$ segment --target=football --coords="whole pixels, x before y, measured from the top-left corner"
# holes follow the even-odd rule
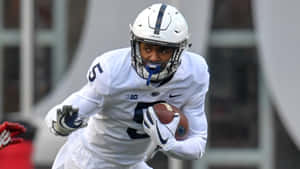
[[[175,112],[178,112],[180,115],[180,122],[179,122],[175,136],[176,140],[181,140],[185,139],[186,136],[188,131],[188,121],[185,115],[176,107],[170,104],[166,103],[158,103],[154,105],[153,104],[153,108],[156,113],[157,116],[161,122],[161,123],[166,124],[167,124],[172,121],[173,117]]]

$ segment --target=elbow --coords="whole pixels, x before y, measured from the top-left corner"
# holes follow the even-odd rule
[[[187,155],[188,159],[186,160],[198,160],[202,158],[204,154],[205,153],[201,151],[196,153],[195,153],[192,155],[188,157]]]
[[[195,152],[196,156],[196,159],[194,160],[199,160],[200,159],[204,156],[205,152],[206,144],[206,139],[205,139],[201,137],[199,144],[200,143],[199,145],[198,143],[198,149],[197,150],[199,151]]]
[[[195,160],[199,160],[200,159],[204,156],[205,152],[204,151],[202,152],[203,151],[199,152],[199,153],[196,158]]]

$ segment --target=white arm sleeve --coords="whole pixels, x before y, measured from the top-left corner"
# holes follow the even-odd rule
[[[102,106],[103,102],[103,96],[99,95],[98,93],[94,91],[95,89],[88,84],[83,87],[83,88],[66,98],[61,104],[57,105],[50,110],[47,114],[45,120],[48,127],[49,128],[53,127],[52,126],[52,121],[56,121],[56,119],[57,109],[62,107],[64,105],[71,105],[76,108],[79,108],[79,118],[84,119],[100,111],[101,111]]]
[[[189,124],[189,131],[188,136],[185,140],[181,141],[177,141],[170,151],[166,152],[166,154],[170,155],[176,158],[188,160],[194,160],[198,159],[202,157],[205,151],[206,144],[207,138],[207,121],[206,116],[204,111],[205,95],[206,94],[201,94],[199,93],[191,98],[191,99],[186,107],[183,111],[185,114],[188,120]]]
[[[195,118],[196,121],[197,119],[197,123],[201,124],[201,128],[204,130],[198,133],[200,134],[191,135],[186,139],[182,141],[176,141],[176,143],[172,149],[170,151],[166,152],[169,155],[173,156],[173,157],[185,160],[193,160],[200,159],[203,155],[205,151],[207,136],[207,132],[206,130],[207,126],[207,122],[205,118]]]

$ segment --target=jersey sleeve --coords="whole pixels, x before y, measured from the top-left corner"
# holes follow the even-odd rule
[[[86,76],[88,81],[88,86],[92,88],[99,94],[103,95],[107,95],[110,93],[111,79],[111,71],[109,66],[112,64],[108,63],[109,61],[105,55],[103,55],[96,58],[91,65],[88,71]]]
[[[83,88],[67,97],[63,102],[53,107],[47,114],[45,118],[46,126],[47,124],[48,128],[52,128],[52,125],[53,121],[57,121],[57,111],[58,109],[62,109],[63,105],[70,105],[75,108],[79,108],[79,118],[82,119],[87,119],[92,115],[96,113],[101,112],[103,105],[103,96],[100,95],[95,92],[93,88],[89,87],[89,85],[85,85]]]
[[[207,138],[207,120],[205,112],[205,97],[208,90],[209,84],[209,74],[207,70],[207,65],[201,73],[201,80],[198,79],[198,83],[195,91],[199,91],[192,95],[183,108],[183,112],[186,116],[188,120],[189,124],[189,129],[188,136],[185,140],[181,141],[177,141],[175,145],[172,150],[167,153],[174,157],[182,159],[191,160],[198,159],[202,157],[205,151],[206,144]]]
[[[110,71],[108,65],[109,65],[106,57],[98,56],[92,63],[88,71],[86,76],[88,81],[87,84],[78,91],[74,93],[69,96],[61,103],[52,108],[47,114],[45,118],[46,123],[49,128],[53,127],[52,126],[52,122],[58,120],[56,119],[57,113],[57,109],[61,109],[63,105],[71,105],[74,107],[79,109],[79,117],[84,119],[98,112],[100,112],[103,106],[103,102],[105,95],[108,95],[110,91],[109,87],[110,85]]]

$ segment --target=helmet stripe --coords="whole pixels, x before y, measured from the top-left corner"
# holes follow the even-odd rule
[[[159,11],[157,18],[155,27],[154,31],[155,32],[153,33],[158,35],[160,32],[161,24],[163,16],[164,16],[165,10],[167,6],[168,5],[162,4]]]

